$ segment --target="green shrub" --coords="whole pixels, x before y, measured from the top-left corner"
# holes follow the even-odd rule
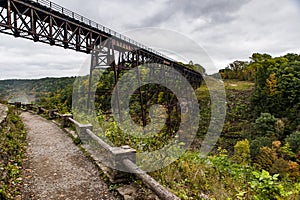
[[[297,131],[295,132],[288,136],[287,137],[285,140],[288,144],[289,143],[290,146],[293,152],[296,153],[300,150],[300,131]]]
[[[270,138],[266,137],[260,137],[256,138],[257,139],[251,141],[250,147],[251,157],[253,159],[258,155],[261,147],[270,147],[272,146],[272,142]]]
[[[262,136],[270,137],[274,136],[276,132],[276,126],[275,126],[278,119],[274,117],[274,116],[269,113],[261,113],[260,117],[257,119],[256,120],[254,126],[257,135],[264,137]]]
[[[5,124],[0,131],[0,192],[0,199],[15,199],[21,192],[21,181],[20,181],[22,165],[26,150],[26,132],[24,126],[19,117],[15,114],[13,110],[9,109],[8,116]]]
[[[4,199],[2,200],[8,199],[8,197],[5,191],[5,189],[1,189],[0,187],[0,198],[1,200]]]
[[[300,179],[300,167],[298,163],[291,161],[289,161],[288,164],[288,170],[289,178],[293,179],[291,180],[299,181]]]
[[[293,159],[295,156],[295,152],[294,154],[290,146],[289,142],[288,142],[281,148],[282,156],[286,159]]]
[[[253,175],[251,179],[250,185],[252,190],[252,194],[254,191],[254,199],[259,200],[277,200],[285,198],[286,199],[292,194],[290,193],[285,191],[283,186],[279,183],[278,178],[279,174],[276,174],[272,176],[267,172],[268,171],[262,170],[262,172],[257,172],[255,171],[252,173]]]
[[[273,174],[279,174],[281,178],[284,178],[287,174],[289,168],[289,164],[288,161],[287,161],[282,158],[280,158],[276,160],[275,161],[272,166],[270,170],[270,173]]]
[[[276,123],[275,124],[275,128],[276,132],[279,136],[283,135],[285,128],[285,124],[283,120],[282,119],[278,119]]]
[[[263,147],[260,149],[260,153],[256,156],[255,161],[256,166],[262,169],[269,171],[272,167],[274,163],[278,158],[276,153],[275,150],[268,147]]]
[[[236,145],[234,147],[234,155],[233,157],[234,161],[235,161],[240,164],[248,164],[250,161],[250,145],[247,139],[242,141],[238,141]]]

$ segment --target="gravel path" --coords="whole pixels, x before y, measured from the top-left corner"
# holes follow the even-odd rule
[[[117,199],[108,189],[96,167],[91,163],[66,134],[62,130],[52,123],[38,116],[25,112],[21,116],[27,130],[28,138],[28,150],[27,148],[28,159],[25,163],[25,169],[24,192],[22,199],[43,199],[86,200]]]

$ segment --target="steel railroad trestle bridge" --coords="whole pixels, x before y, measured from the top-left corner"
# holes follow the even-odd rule
[[[161,53],[150,48],[95,22],[56,4],[47,0],[0,0],[0,33],[8,34],[14,36],[48,44],[52,46],[57,46],[78,51],[83,53],[92,54],[92,59],[90,71],[90,78],[94,70],[103,66],[109,66],[114,72],[115,83],[117,83],[120,73],[124,68],[125,63],[130,63],[131,68],[148,63],[153,63],[162,64],[166,67],[171,67],[177,70],[190,82],[193,87],[199,87],[203,79],[200,73],[185,67],[174,60],[166,56]],[[143,123],[145,126],[145,109],[142,107]],[[176,77],[169,77],[165,77],[166,81],[172,78],[176,79]],[[88,105],[90,101],[90,89],[89,89],[88,98],[89,96]],[[139,95],[142,96],[142,90]]]
[[[47,0],[0,0],[0,32],[3,33],[32,40],[36,42],[41,42],[82,52],[89,53],[99,45],[104,43],[107,39],[112,39],[112,43],[109,48],[121,52],[131,52],[129,56],[139,58],[139,62],[150,62],[161,63],[167,65],[171,65],[183,74],[196,82],[201,78],[200,74],[194,71],[180,65],[174,60],[165,56],[159,52],[145,46],[129,38],[118,33],[95,22]],[[94,66],[102,66],[99,62]],[[125,55],[120,57],[126,59]]]

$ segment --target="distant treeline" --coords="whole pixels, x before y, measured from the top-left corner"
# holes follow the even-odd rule
[[[63,109],[66,111],[70,111],[71,107],[71,100],[72,96],[73,82],[75,81],[75,77],[65,77],[61,78],[48,78],[25,80],[16,80],[18,79],[10,80],[0,80],[0,99],[7,101],[20,101],[24,103],[32,103],[41,104],[47,108],[56,108]]]
[[[243,81],[254,81],[256,77],[256,73],[262,68],[281,68],[290,67],[294,69],[296,70],[294,71],[299,71],[300,65],[300,55],[291,53],[284,56],[272,58],[272,56],[267,54],[254,53],[250,58],[250,62],[248,61],[240,61],[238,60],[231,63],[224,69],[221,69],[219,72],[221,75],[223,79],[237,79]]]

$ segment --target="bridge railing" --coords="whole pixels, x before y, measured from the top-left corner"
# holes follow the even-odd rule
[[[135,174],[136,177],[143,181],[160,199],[165,200],[179,200],[179,198],[161,185],[144,171],[137,166],[135,162],[136,160],[136,150],[129,147],[130,146],[115,147],[108,144],[99,137],[93,132],[93,126],[89,124],[82,124],[72,118],[72,114],[61,114],[56,111],[58,110],[48,110],[42,107],[31,104],[23,104],[18,102],[10,104],[18,108],[21,108],[28,111],[32,111],[34,110],[39,114],[47,114],[50,119],[60,118],[60,123],[61,127],[69,127],[71,123],[76,126],[77,134],[72,134],[73,138],[78,138],[82,141],[87,144],[82,146],[86,151],[90,153],[93,159],[97,162],[104,163],[105,166],[100,166],[102,170],[110,179],[112,183],[128,182],[128,173],[116,169],[127,169],[131,173]],[[103,157],[103,149],[104,153],[105,157]]]
[[[117,38],[132,44],[139,48],[144,49],[150,52],[160,56],[171,61],[176,62],[175,60],[151,48],[147,47],[147,46],[136,41],[113,30],[95,22],[83,16],[76,13],[57,4],[48,0],[29,0],[51,9],[62,14],[67,16],[75,20],[77,20],[85,24],[104,32]]]

